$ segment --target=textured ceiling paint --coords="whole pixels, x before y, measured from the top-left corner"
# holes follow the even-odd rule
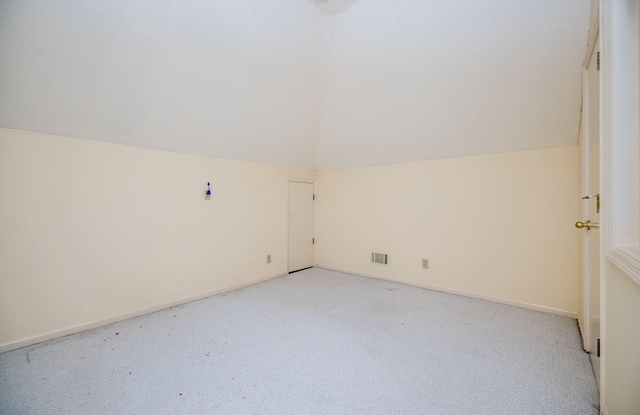
[[[568,145],[576,142],[581,94],[581,62],[586,44],[590,4],[582,0],[408,1],[386,0],[332,0],[320,5],[312,1],[252,0],[137,1],[57,0],[11,0],[0,2],[0,127],[26,130],[191,153],[300,167],[330,169]]]
[[[16,0],[0,2],[0,127],[48,133],[192,153],[302,167],[313,166],[318,111],[317,107],[322,67],[331,21],[311,3],[276,0],[195,0],[187,2],[167,0],[140,1],[56,0]]]
[[[581,64],[585,51],[589,22],[589,3],[583,0],[493,1],[419,1],[363,0],[336,17],[334,29],[317,153],[317,166],[330,169],[523,150],[576,144],[581,100]]]

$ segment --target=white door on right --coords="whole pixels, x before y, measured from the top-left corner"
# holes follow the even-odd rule
[[[599,357],[600,317],[600,238],[599,224],[600,204],[599,186],[600,182],[599,155],[600,143],[599,108],[600,102],[599,95],[599,48],[595,47],[586,71],[585,100],[584,104],[585,116],[583,151],[583,217],[580,221],[586,225],[581,230],[583,234],[583,299],[584,309],[583,313],[585,336],[585,348],[590,354],[597,380],[599,385],[600,361]]]

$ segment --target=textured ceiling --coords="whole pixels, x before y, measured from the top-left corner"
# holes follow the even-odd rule
[[[18,0],[0,2],[0,127],[25,130],[184,152],[292,166],[313,166],[319,88],[331,19],[319,12],[311,1],[253,0],[192,0],[188,2],[169,0],[130,1],[126,0]]]
[[[258,0],[177,1],[17,0],[0,2],[0,127],[40,132],[221,157],[319,169],[340,168],[568,145],[577,140],[581,94],[581,64],[587,37],[590,5],[582,0],[410,1],[384,0],[330,0],[324,4],[306,1]]]
[[[418,1],[362,0],[336,17],[332,33],[331,54],[323,100],[316,161],[323,168],[339,168],[524,150],[576,144],[581,104],[581,65],[587,44],[590,4],[584,0],[490,1]]]
[[[358,1],[359,0],[313,0],[314,2],[323,13],[330,15],[336,15],[342,12]]]

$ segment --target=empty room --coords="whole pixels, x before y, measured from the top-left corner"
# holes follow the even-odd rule
[[[229,414],[640,415],[640,0],[452,0],[240,0],[190,1],[0,0],[0,415],[49,414]]]

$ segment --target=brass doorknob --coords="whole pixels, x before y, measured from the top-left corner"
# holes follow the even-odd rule
[[[576,228],[580,228],[579,229],[583,228],[587,228],[587,230],[590,230],[592,228],[599,228],[599,224],[597,223],[593,223],[589,220],[584,221],[586,222],[581,222],[579,221],[575,223]]]

